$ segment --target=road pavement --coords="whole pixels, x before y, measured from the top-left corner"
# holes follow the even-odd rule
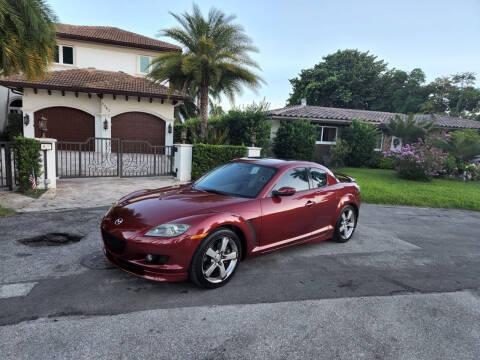
[[[207,291],[198,289],[190,283],[157,283],[137,278],[110,266],[102,257],[99,225],[106,207],[59,212],[28,213],[0,219],[0,351],[5,359],[124,359],[153,357],[159,359],[387,359],[480,359],[480,212],[371,205],[362,205],[358,230],[350,242],[341,245],[330,241],[293,247],[242,262],[234,278],[223,288]],[[79,241],[60,246],[18,241],[51,232],[66,232],[85,236]]]

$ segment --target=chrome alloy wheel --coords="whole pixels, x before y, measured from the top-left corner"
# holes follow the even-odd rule
[[[347,210],[343,212],[341,216],[340,223],[339,231],[340,235],[344,240],[348,240],[352,235],[355,228],[355,214],[353,210],[351,209],[347,209]]]
[[[226,235],[212,242],[203,255],[202,268],[203,274],[206,280],[212,283],[220,283],[226,280],[233,272],[237,266],[238,258],[238,249],[234,240]]]

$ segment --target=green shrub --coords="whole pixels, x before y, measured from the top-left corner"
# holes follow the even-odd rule
[[[343,167],[346,165],[345,162],[351,151],[350,147],[349,146],[345,141],[341,139],[337,139],[336,145],[332,146],[329,153],[330,155],[329,165],[333,167]]]
[[[315,151],[316,133],[316,127],[308,121],[297,119],[294,120],[282,121],[276,135],[274,142],[273,151],[276,156],[284,159],[307,160],[312,160]]]
[[[15,136],[19,136],[23,135],[23,118],[22,114],[16,113],[9,113],[8,116],[7,120],[7,124],[4,130],[4,131],[1,135],[1,139],[5,140],[6,141],[12,141]]]
[[[199,134],[200,134],[201,123],[200,118],[193,118],[189,119],[184,123],[177,123],[174,127],[174,143],[181,143],[181,132],[185,127],[187,134],[186,143],[192,144],[195,143],[204,143],[218,145],[229,143],[229,130],[222,117],[211,117],[208,121],[206,138],[202,141]]]
[[[381,156],[377,159],[376,164],[376,166],[374,167],[381,169],[386,169],[393,170],[395,169],[397,165],[396,158],[392,156]]]
[[[25,192],[31,189],[31,185],[29,178],[33,170],[36,180],[41,176],[41,163],[40,142],[34,139],[21,136],[15,136],[13,139],[13,146],[15,159],[17,170],[17,178],[19,182],[19,189],[21,192]]]
[[[208,171],[233,159],[247,156],[247,150],[245,146],[215,145],[197,143],[193,145],[192,158],[192,179],[196,179]]]
[[[372,159],[376,155],[375,148],[379,137],[381,136],[379,130],[376,126],[372,125],[360,120],[354,120],[349,126],[345,128],[342,135],[342,139],[347,143],[350,150],[343,160],[346,165],[356,167],[367,166],[371,164]]]
[[[267,119],[265,115],[267,104],[263,103],[250,105],[243,110],[237,109],[232,109],[225,115],[220,117],[220,121],[229,129],[229,144],[234,145],[243,145],[250,146],[252,133],[255,133],[256,137],[255,146],[264,148],[268,147],[270,141],[271,121]]]

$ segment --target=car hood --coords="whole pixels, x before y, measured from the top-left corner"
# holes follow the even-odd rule
[[[169,187],[152,190],[142,190],[131,194],[119,200],[119,202],[107,215],[105,220],[112,225],[118,219],[122,219],[121,224],[116,225],[115,228],[126,230],[138,230],[152,227],[181,218],[210,212],[221,211],[226,207],[249,200],[250,199],[234,197],[197,190],[193,189],[190,185]]]

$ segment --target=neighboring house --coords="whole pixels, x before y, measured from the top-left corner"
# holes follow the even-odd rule
[[[382,135],[377,145],[375,150],[380,151],[399,149],[402,145],[401,139],[390,136],[386,131],[386,124],[397,115],[404,119],[408,116],[403,114],[375,111],[309,106],[304,101],[302,105],[289,106],[284,108],[272,110],[267,113],[267,117],[272,121],[271,134],[273,140],[282,120],[287,121],[298,118],[311,121],[317,125],[317,155],[321,157],[328,156],[330,147],[336,143],[337,138],[341,138],[342,130],[351,123],[354,119],[359,119],[377,125],[381,129]],[[416,115],[415,119],[424,119],[432,121],[435,125],[448,131],[470,128],[480,130],[480,121],[476,121],[442,115],[432,114],[426,115]]]
[[[82,26],[57,24],[57,49],[53,66],[45,79],[39,80],[27,80],[22,74],[0,79],[0,111],[0,132],[4,126],[7,112],[23,112],[24,120],[24,135],[28,137],[40,136],[38,121],[41,116],[47,117],[47,136],[62,141],[82,142],[91,137],[109,138],[114,137],[127,140],[147,140],[153,145],[171,145],[173,141],[174,106],[181,103],[185,97],[178,93],[169,93],[168,84],[160,85],[145,79],[151,60],[162,53],[182,50],[178,46],[113,27],[95,26]]]

